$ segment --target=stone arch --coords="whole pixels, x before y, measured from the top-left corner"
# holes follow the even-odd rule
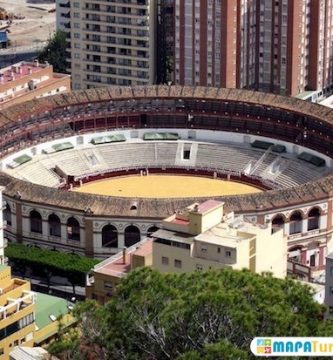
[[[129,247],[140,241],[141,239],[140,229],[136,226],[134,225],[130,225],[126,227],[124,231],[124,241],[125,247]]]
[[[61,222],[59,217],[54,213],[53,213],[48,216],[48,220],[49,234],[50,236],[61,237]]]
[[[32,210],[29,215],[30,221],[30,232],[32,232],[42,234],[43,230],[42,229],[42,217],[40,213],[36,210]]]
[[[302,226],[303,214],[300,210],[296,210],[290,215],[289,222],[289,235],[301,233],[302,231]]]
[[[118,232],[116,227],[110,224],[106,225],[102,228],[102,247],[105,247],[110,248],[110,247],[114,248],[118,248]]]
[[[309,231],[317,229],[319,229],[320,223],[321,209],[318,207],[313,207],[308,213],[308,219],[307,230]]]
[[[12,213],[10,205],[7,202],[5,208],[4,206],[3,215],[3,220],[7,222],[5,223],[9,226],[13,225],[12,224]]]
[[[67,223],[67,236],[68,240],[79,241],[80,241],[80,226],[79,222],[76,218],[72,216],[73,217],[68,218]]]

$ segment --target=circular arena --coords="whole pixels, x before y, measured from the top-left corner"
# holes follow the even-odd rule
[[[4,186],[6,235],[9,240],[81,253],[101,258],[111,255],[125,246],[131,246],[154,231],[163,218],[192,203],[211,198],[225,201],[225,212],[233,212],[249,221],[263,224],[272,222],[274,230],[283,228],[289,242],[289,258],[302,265],[305,272],[323,269],[326,251],[331,251],[332,223],[332,202],[333,114],[330,109],[300,100],[245,90],[171,86],[149,86],[144,87],[99,88],[48,97],[13,106],[0,114],[1,137],[0,142],[1,169],[0,184]],[[171,195],[183,182],[200,180],[204,183],[184,187],[198,190],[191,193],[179,189]]]

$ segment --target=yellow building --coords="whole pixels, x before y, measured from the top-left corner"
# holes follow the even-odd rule
[[[87,279],[86,296],[88,298],[95,299],[103,305],[113,294],[116,286],[125,275],[132,269],[142,266],[152,266],[152,239],[148,238],[132,246],[96,265],[92,270],[92,276]]]
[[[223,203],[215,200],[209,200],[199,205],[194,204],[164,220],[162,224],[162,228],[153,234],[154,239],[153,246],[153,268],[163,272],[188,272],[196,270],[204,270],[217,268],[230,267],[234,269],[241,269],[246,268],[258,273],[265,272],[270,272],[276,277],[282,278],[286,276],[287,260],[287,242],[281,230],[272,234],[271,224],[261,225],[255,225],[244,221],[239,218],[234,218],[233,213],[223,217]]]
[[[2,360],[9,359],[9,353],[14,347],[20,345],[29,346],[33,346],[34,341],[35,321],[35,312],[36,294],[30,291],[30,283],[27,281],[11,277],[11,268],[7,266],[1,265],[0,268],[0,359]]]
[[[61,323],[63,327],[69,326],[75,322],[73,316],[69,313],[74,305],[63,299],[48,295],[30,291],[30,282],[28,281],[11,277],[11,268],[8,266],[0,265],[0,360],[8,360],[10,352],[17,346],[30,347],[43,344],[56,335],[59,330],[59,324],[58,320],[61,316]]]

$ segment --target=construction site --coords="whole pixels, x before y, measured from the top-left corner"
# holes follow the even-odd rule
[[[55,30],[56,21],[55,12],[55,2],[46,0],[0,0],[0,32],[6,32],[7,36],[10,41],[10,48],[29,47],[38,49],[37,48],[41,46],[51,37]]]

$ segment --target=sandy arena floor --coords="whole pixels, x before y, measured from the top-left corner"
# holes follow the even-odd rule
[[[8,36],[11,41],[11,47],[30,46],[35,47],[39,47],[41,42],[47,41],[55,31],[56,21],[56,16],[55,12],[49,13],[48,11],[55,8],[55,2],[48,0],[0,0],[0,7],[5,9],[7,12],[26,17],[21,20],[13,20],[13,22],[9,28],[10,32]],[[5,25],[6,21],[0,21],[0,26]]]
[[[242,194],[260,192],[261,190],[252,186],[236,182],[230,181],[215,180],[203,177],[184,176],[172,175],[150,175],[148,176],[133,176],[112,178],[93,182],[85,184],[81,187],[74,188],[74,191],[103,195],[127,197],[165,198],[195,197],[214,196]]]

